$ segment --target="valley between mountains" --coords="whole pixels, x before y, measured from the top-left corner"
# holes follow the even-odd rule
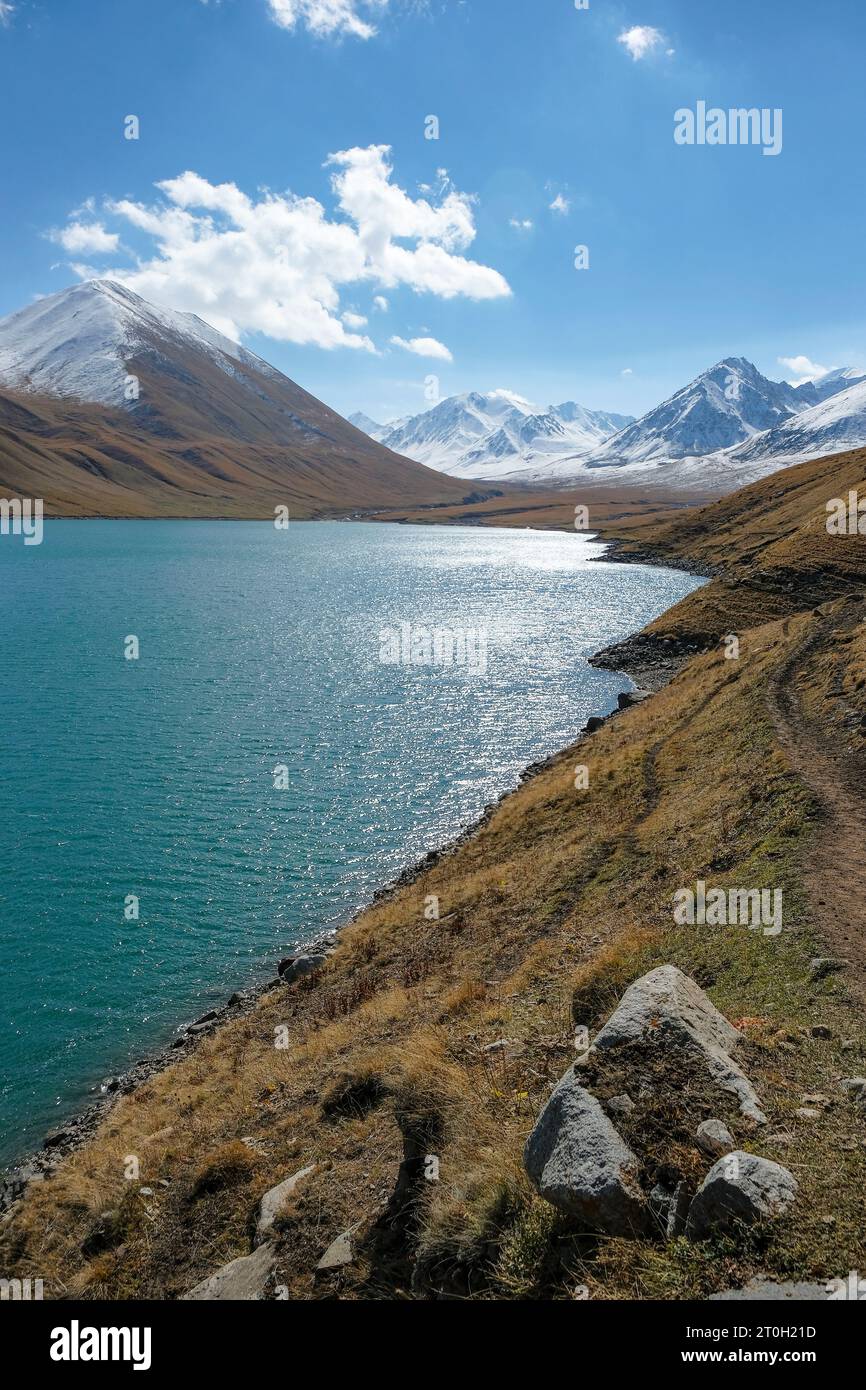
[[[791,467],[720,500],[670,516],[625,514],[604,524],[623,563],[649,559],[701,569],[711,581],[598,662],[630,671],[655,693],[633,702],[527,775],[473,830],[373,901],[305,975],[292,966],[258,996],[236,1001],[179,1047],[173,1060],[115,1101],[94,1130],[74,1131],[1,1222],[4,1269],[46,1279],[46,1297],[135,1298],[705,1299],[761,1278],[822,1288],[866,1264],[866,1131],[859,1080],[866,1069],[864,913],[860,866],[866,762],[866,537],[827,535],[825,501],[866,484],[866,449]],[[594,1105],[640,1155],[635,1200],[646,1218],[632,1231],[605,1231],[540,1195],[524,1168],[524,1143],[564,1074],[595,1092]],[[576,1061],[575,1030],[595,1038],[633,984],[663,967],[674,967],[706,993],[763,1114],[759,1122],[690,1062],[690,1056],[645,1042],[603,1065],[600,1052]],[[658,1220],[658,1192],[694,1193],[714,1162],[696,1133],[708,1120],[723,1125],[743,1164],[759,1160],[787,1171],[784,1211],[766,1209],[761,1219],[699,1231]],[[784,931],[774,936],[742,926],[679,926],[671,913],[674,892],[696,883],[783,891]],[[140,1183],[123,1178],[127,1154],[141,1156]],[[442,904],[438,920],[424,913],[432,894]],[[740,639],[737,659],[725,656],[730,633]],[[575,765],[589,769],[588,787],[576,786]],[[558,524],[544,499],[537,513]]]

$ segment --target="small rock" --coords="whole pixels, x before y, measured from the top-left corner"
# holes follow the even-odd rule
[[[140,1187],[138,1190],[139,1195],[143,1197],[153,1197],[154,1193],[152,1187]]]
[[[779,1164],[744,1151],[736,1151],[720,1159],[708,1173],[689,1210],[686,1233],[691,1240],[699,1240],[717,1232],[730,1230],[740,1223],[746,1224],[780,1215],[794,1199],[798,1185],[792,1174]]]
[[[354,1244],[351,1232],[344,1232],[333,1241],[320,1260],[316,1268],[316,1274],[332,1274],[337,1273],[354,1262]]]
[[[265,1193],[261,1199],[257,1212],[254,1245],[258,1246],[268,1238],[280,1210],[302,1181],[316,1170],[317,1164],[312,1164],[288,1177]]]
[[[184,1295],[182,1300],[209,1301],[248,1301],[261,1300],[271,1275],[274,1262],[274,1249],[270,1243],[265,1243],[249,1255],[240,1257],[223,1266]]]
[[[862,1077],[843,1078],[840,1083],[841,1087],[849,1093],[858,1102],[866,1100],[866,1078]]]
[[[815,1025],[809,1030],[812,1037],[817,1039],[828,1040],[832,1038],[832,1031],[827,1025]]]
[[[833,1103],[830,1098],[821,1093],[811,1093],[802,1095],[802,1105],[810,1107],[825,1108],[831,1107]]]
[[[605,718],[594,716],[588,719],[584,729],[588,733],[592,733],[602,728],[605,722]]]
[[[707,1156],[718,1157],[733,1150],[735,1140],[722,1121],[715,1119],[709,1119],[699,1125],[696,1132],[696,1144]]]
[[[324,966],[329,958],[329,953],[319,952],[321,953],[307,953],[288,958],[281,963],[280,978],[284,984],[291,984],[296,980],[316,972]]]
[[[821,1111],[810,1107],[800,1107],[795,1112],[796,1117],[802,1120],[813,1121],[821,1118]]]
[[[710,1295],[709,1301],[821,1301],[830,1299],[830,1293],[826,1285],[813,1283],[798,1283],[792,1282],[780,1283],[764,1278],[756,1278],[743,1288]]]
[[[52,1149],[63,1145],[71,1140],[72,1136],[72,1131],[68,1129],[62,1129],[51,1133],[44,1138],[42,1145],[43,1149]]]
[[[828,957],[816,957],[810,961],[810,976],[813,981],[821,980],[831,974],[839,972],[847,968],[849,962],[843,959]]]
[[[626,1116],[632,1113],[635,1108],[635,1103],[628,1094],[623,1093],[609,1098],[605,1103],[606,1109],[616,1115]]]

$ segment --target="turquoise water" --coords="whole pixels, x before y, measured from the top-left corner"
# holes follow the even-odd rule
[[[0,1158],[7,1161],[38,1145],[44,1132],[84,1103],[99,1080],[171,1038],[175,1030],[243,985],[273,976],[275,961],[293,945],[342,921],[407,864],[456,834],[532,762],[569,742],[591,714],[609,710],[628,682],[587,666],[585,655],[639,627],[701,582],[661,569],[589,563],[603,548],[575,534],[329,523],[293,524],[286,532],[259,522],[53,521],[39,547],[0,536],[1,702],[5,738],[0,803]],[[380,630],[402,624],[487,630],[487,676],[463,666],[382,665]],[[140,898],[139,921],[123,918],[128,894]],[[138,637],[139,660],[124,659],[125,638]],[[287,767],[286,788],[274,787],[277,765]]]

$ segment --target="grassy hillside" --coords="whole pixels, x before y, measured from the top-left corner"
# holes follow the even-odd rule
[[[1,1223],[0,1267],[44,1279],[53,1296],[174,1298],[250,1246],[251,1223],[260,1195],[292,1172],[317,1164],[278,1216],[276,1279],[292,1298],[574,1298],[701,1298],[759,1273],[827,1279],[866,1265],[866,1125],[839,1083],[866,1068],[866,883],[860,870],[866,757],[866,632],[855,577],[866,588],[861,541],[843,538],[827,548],[815,522],[823,503],[863,469],[862,458],[791,471],[642,540],[660,554],[717,556],[720,576],[652,627],[696,634],[708,649],[692,657],[668,685],[550,761],[491,811],[480,828],[357,918],[320,974],[266,991],[254,1010],[206,1035],[194,1050],[118,1102],[93,1139],[29,1192]],[[748,1039],[739,1061],[757,1089],[770,1123],[759,1133],[735,1110],[721,1111],[738,1144],[790,1167],[800,1185],[793,1216],[741,1239],[720,1237],[702,1244],[599,1238],[559,1215],[533,1193],[520,1165],[522,1145],[552,1087],[573,1060],[575,1027],[597,1028],[633,978],[666,961],[691,974]],[[653,1161],[695,1178],[708,1167],[694,1146],[694,1109],[719,1115],[719,1098],[673,1088],[649,1072],[628,1125],[639,1128]],[[782,888],[786,929],[775,938],[740,927],[679,927],[672,920],[672,894],[702,878],[715,885]],[[315,1266],[336,1235],[352,1229],[357,1258],[337,1278],[316,1279]],[[821,573],[820,607],[797,601],[802,577]],[[739,659],[729,660],[715,639],[717,622],[740,637]],[[816,975],[811,959],[831,955],[849,961],[838,973]],[[429,1154],[438,1159],[438,1181],[427,1181],[415,1160]],[[797,1114],[807,1095],[823,1097],[810,1119]],[[589,767],[589,790],[575,789],[575,764]],[[129,1155],[140,1157],[139,1181],[124,1177]],[[428,918],[431,894],[439,898],[439,920]]]

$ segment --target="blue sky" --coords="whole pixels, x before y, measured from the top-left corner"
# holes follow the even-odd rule
[[[207,316],[345,414],[359,408],[381,420],[425,409],[424,379],[435,373],[441,393],[507,388],[543,405],[573,398],[588,406],[639,414],[724,355],[747,355],[768,375],[798,380],[815,368],[866,364],[863,137],[866,126],[866,7],[858,0],[725,0],[591,0],[587,11],[568,0],[68,0],[0,0],[0,117],[4,134],[0,186],[0,315],[89,274],[123,273],[140,293]],[[775,158],[753,145],[678,146],[673,113],[698,104],[783,110],[783,148]],[[574,269],[575,246],[589,247],[589,270]],[[139,117],[139,139],[124,138],[128,115]],[[439,119],[438,140],[425,139],[429,116]]]

